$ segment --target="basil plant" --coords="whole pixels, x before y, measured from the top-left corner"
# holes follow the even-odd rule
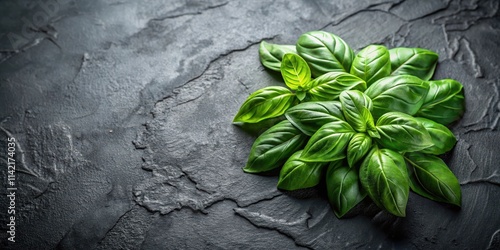
[[[458,180],[439,156],[451,150],[457,139],[447,126],[459,119],[464,113],[464,97],[462,84],[452,79],[431,80],[438,60],[438,55],[430,50],[419,48],[397,48],[389,49],[381,45],[369,45],[356,54],[339,36],[323,31],[311,31],[300,36],[296,45],[281,45],[262,42],[259,51],[261,63],[267,68],[281,73],[285,86],[270,86],[256,91],[245,100],[234,119],[235,124],[256,125],[265,120],[273,121],[274,125],[261,134],[254,142],[246,165],[243,170],[247,173],[266,173],[280,170],[277,187],[282,190],[295,190],[314,187],[325,180],[328,199],[337,217],[341,217],[368,196],[379,207],[397,216],[404,217],[410,190],[431,200],[461,206],[461,192]]]

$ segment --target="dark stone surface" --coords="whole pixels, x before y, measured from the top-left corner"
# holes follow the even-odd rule
[[[466,249],[497,249],[500,245],[500,174],[499,170],[500,70],[500,22],[498,1],[419,1],[415,0],[341,1],[158,1],[47,0],[43,1],[0,1],[0,83],[1,227],[1,248],[22,249],[299,249],[353,248]],[[232,118],[248,94],[264,86],[281,84],[277,77],[263,68],[258,61],[258,43],[263,40],[290,45],[304,32],[321,29],[339,35],[356,50],[372,43],[381,43],[389,47],[404,46],[429,48],[441,54],[435,78],[455,78],[464,84],[467,111],[463,119],[452,127],[459,143],[445,159],[462,184],[463,204],[461,211],[411,194],[406,218],[394,218],[366,202],[350,218],[338,220],[321,192],[315,192],[310,199],[299,199],[276,190],[277,177],[244,174],[242,170],[254,138],[231,124]],[[16,137],[16,243],[7,242],[7,184],[6,149],[8,137]]]

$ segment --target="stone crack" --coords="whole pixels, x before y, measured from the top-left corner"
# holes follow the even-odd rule
[[[200,15],[204,13],[205,11],[222,7],[228,4],[230,2],[222,2],[224,3],[208,6],[200,10],[193,11],[189,12],[184,12],[176,14],[168,14],[164,16],[151,19],[153,21],[163,21],[167,19],[173,19],[186,16]],[[179,10],[175,10],[171,12],[175,12],[174,13]]]
[[[297,246],[303,247],[309,249],[313,249],[312,247],[297,240],[291,228],[307,226],[307,221],[311,215],[307,213],[301,217],[294,221],[288,221],[280,219],[276,219],[272,217],[262,214],[258,212],[251,212],[246,210],[242,208],[235,208],[234,210],[236,214],[244,218],[248,221],[253,225],[260,228],[264,228],[277,231],[279,233],[289,238],[294,241]]]

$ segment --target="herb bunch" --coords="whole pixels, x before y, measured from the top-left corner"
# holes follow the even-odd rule
[[[247,98],[232,121],[236,124],[257,125],[265,121],[276,122],[255,140],[246,165],[243,170],[248,173],[266,173],[281,168],[277,188],[284,190],[296,190],[317,186],[324,177],[329,201],[336,215],[340,218],[367,196],[378,206],[397,216],[404,217],[410,190],[434,201],[449,203],[457,206],[461,206],[461,192],[458,180],[439,156],[452,149],[457,140],[448,126],[462,116],[465,110],[463,87],[459,82],[452,79],[431,80],[438,60],[438,54],[429,50],[420,48],[397,48],[389,49],[381,45],[369,45],[356,54],[342,39],[335,35],[324,31],[312,31],[301,35],[295,45],[281,45],[261,42],[259,52],[261,63],[268,69],[281,72],[286,87],[280,86],[269,86],[256,91]]]

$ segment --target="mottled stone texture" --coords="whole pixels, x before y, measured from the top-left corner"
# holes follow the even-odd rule
[[[498,128],[500,117],[500,32],[499,1],[406,0],[344,1],[236,1],[202,0],[166,1],[43,0],[39,1],[0,1],[0,124],[1,186],[0,191],[1,249],[303,249],[377,248],[440,249],[498,249],[500,245],[500,157]],[[459,210],[411,194],[406,218],[394,218],[365,201],[350,218],[339,220],[333,214],[323,192],[314,189],[309,199],[302,199],[276,190],[277,177],[244,174],[242,170],[255,137],[232,125],[231,120],[241,104],[250,93],[265,86],[282,85],[278,75],[264,69],[258,59],[258,43],[264,40],[275,43],[293,44],[301,33],[312,30],[325,30],[339,35],[357,51],[372,42],[389,46],[427,47],[441,54],[435,78],[455,78],[464,84],[467,110],[463,119],[451,128],[458,138],[457,146],[445,158],[462,185],[463,207]],[[18,186],[16,244],[7,242],[6,151],[7,137],[17,138],[16,158]]]

